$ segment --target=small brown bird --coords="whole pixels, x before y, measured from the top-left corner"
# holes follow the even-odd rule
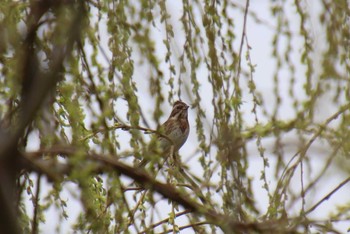
[[[188,119],[188,110],[189,106],[181,101],[176,101],[173,106],[172,112],[169,117],[161,126],[164,131],[164,135],[166,135],[172,142],[165,138],[160,136],[157,138],[160,142],[160,147],[163,152],[167,154],[171,147],[173,142],[174,146],[174,153],[178,151],[186,141],[188,137],[190,129]],[[138,166],[141,167],[147,164],[149,160],[143,159]]]

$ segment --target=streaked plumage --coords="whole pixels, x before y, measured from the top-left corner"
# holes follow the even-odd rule
[[[167,136],[173,141],[174,145],[174,152],[177,152],[187,140],[189,133],[188,110],[189,106],[181,101],[176,101],[173,106],[172,112],[167,120],[162,124],[161,128],[166,136]],[[160,142],[160,146],[164,154],[168,154],[169,149],[170,151],[171,143],[168,139],[160,136],[158,138]],[[139,164],[139,167],[144,165],[149,161],[145,159]]]

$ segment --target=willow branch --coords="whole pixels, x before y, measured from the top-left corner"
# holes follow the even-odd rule
[[[150,227],[140,232],[139,234],[147,233],[150,232],[151,229],[153,229],[158,226],[162,224],[167,223],[169,222],[169,218],[165,218],[167,219],[164,219],[156,223],[151,225]],[[192,211],[186,210],[183,211],[175,214],[175,218],[179,217],[186,214],[190,213]]]
[[[119,129],[121,129],[125,131],[128,131],[133,129],[143,131],[148,134],[150,133],[158,135],[160,137],[164,138],[169,141],[173,146],[174,144],[174,142],[166,135],[159,131],[148,128],[137,126],[132,126],[124,124],[117,124],[113,126],[106,129],[100,129],[88,135],[81,139],[81,141],[85,141],[95,136],[99,133],[111,131]]]
[[[305,212],[305,215],[311,213],[313,211],[321,204],[325,201],[327,200],[336,192],[342,187],[350,181],[350,177],[349,177],[341,183],[329,193],[313,206]]]
[[[205,217],[207,222],[217,226],[225,232],[230,233],[234,230],[243,231],[251,230],[258,231],[262,231],[273,230],[270,225],[266,225],[263,223],[243,223],[235,221],[232,217],[225,215],[198,203],[192,199],[186,194],[177,189],[173,185],[161,183],[156,180],[143,170],[129,166],[115,159],[115,155],[102,155],[94,153],[86,153],[86,161],[82,162],[83,163],[96,162],[96,172],[117,171],[122,174],[131,178],[140,184],[141,187],[154,191],[180,205],[189,211]],[[58,147],[50,149],[45,149],[30,153],[23,154],[24,157],[34,163],[40,154],[50,155],[63,155],[70,156],[76,153],[81,153],[81,151],[68,146],[64,147]]]

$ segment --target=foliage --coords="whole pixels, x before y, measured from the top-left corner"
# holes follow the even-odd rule
[[[49,225],[54,223],[55,232],[104,233],[147,233],[192,231],[198,233],[217,232],[236,233],[306,233],[314,231],[340,233],[350,228],[341,224],[350,220],[349,198],[340,192],[349,182],[350,58],[350,13],[346,0],[333,1],[323,0],[313,7],[309,1],[272,1],[268,2],[232,1],[148,1],[106,0],[100,1],[48,0],[14,1],[5,0],[0,3],[0,181],[1,229],[8,233],[38,233],[53,229]],[[163,161],[151,136],[162,134],[158,129],[171,109],[171,104],[179,98],[190,105],[191,136],[177,157]],[[271,39],[263,55],[255,49],[257,41],[265,42],[267,37]],[[135,167],[143,157],[154,158],[145,169]],[[269,8],[268,22],[258,11],[263,6]],[[271,35],[251,34],[263,29]],[[329,203],[333,197],[341,198],[339,203]]]

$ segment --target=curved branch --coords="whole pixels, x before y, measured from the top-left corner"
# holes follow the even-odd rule
[[[116,130],[117,129],[121,129],[125,131],[127,131],[133,129],[143,131],[148,134],[150,133],[158,135],[160,137],[164,138],[170,142],[172,146],[175,143],[166,135],[159,131],[150,129],[151,128],[146,128],[138,126],[132,126],[124,124],[115,124],[115,125],[106,129],[100,129],[88,135],[81,139],[81,141],[85,141],[95,136],[99,133]]]
[[[182,206],[190,212],[193,212],[205,217],[208,224],[212,224],[217,226],[225,232],[231,234],[233,230],[238,231],[245,231],[249,230],[262,232],[276,230],[276,227],[262,223],[244,223],[235,221],[231,216],[220,213],[204,205],[198,203],[172,185],[159,182],[152,177],[142,169],[131,167],[115,159],[115,155],[104,155],[93,153],[86,153],[87,163],[93,161],[97,163],[96,172],[104,172],[111,169],[129,177],[139,183],[141,187],[152,190]],[[49,149],[45,149],[30,153],[23,154],[23,157],[35,164],[38,159],[38,156],[45,154],[46,155],[65,155],[69,156],[82,151],[68,146],[64,147],[58,147]],[[48,172],[47,171],[39,171],[42,173]],[[35,167],[31,168],[35,170]]]

